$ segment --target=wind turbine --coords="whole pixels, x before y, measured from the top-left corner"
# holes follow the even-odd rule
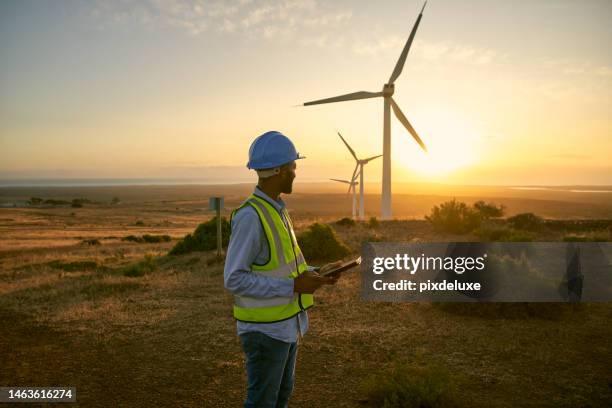
[[[360,221],[365,219],[364,208],[364,171],[363,167],[370,161],[382,156],[382,155],[373,156],[369,158],[365,159],[358,159],[354,151],[338,131],[339,138],[340,137],[348,149],[351,154],[355,159],[356,163],[351,180],[355,180],[358,175],[360,178],[359,184],[360,186],[360,193],[359,216]],[[359,173],[357,174],[358,169],[359,169]],[[354,185],[353,190],[354,192]]]
[[[390,219],[392,216],[391,203],[391,139],[390,116],[390,106],[393,110],[395,115],[425,152],[427,151],[426,147],[406,117],[402,112],[392,97],[394,90],[394,83],[401,73],[410,48],[421,20],[423,11],[427,3],[425,2],[399,58],[391,75],[387,83],[383,85],[382,92],[371,92],[361,91],[324,99],[307,102],[303,104],[305,106],[346,101],[372,98],[382,96],[384,103],[383,126],[383,155],[381,217],[383,219]],[[360,187],[363,188],[363,182]]]
[[[349,184],[349,188],[347,193],[351,193],[350,192],[352,188],[353,193],[352,202],[352,218],[355,219],[356,217],[356,194],[355,185],[360,183],[355,181],[355,177],[354,177],[350,180],[352,181],[338,179],[330,178],[330,180],[331,180],[347,184]]]

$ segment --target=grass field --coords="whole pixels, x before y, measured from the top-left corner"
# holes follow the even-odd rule
[[[231,407],[239,406],[244,396],[245,378],[242,353],[231,314],[232,297],[223,289],[223,265],[214,262],[214,252],[200,252],[174,257],[165,256],[176,241],[210,216],[206,199],[178,189],[136,194],[116,205],[100,203],[77,208],[4,208],[0,214],[0,385],[75,386],[80,406],[157,406],[161,405]],[[612,306],[608,303],[596,304],[540,306],[518,304],[503,312],[468,313],[459,307],[420,303],[372,303],[361,301],[358,271],[351,271],[333,287],[325,287],[316,295],[316,307],[310,312],[311,328],[299,347],[296,385],[291,406],[304,407],[367,406],[365,384],[374,376],[390,376],[394,368],[438,366],[447,371],[454,387],[453,402],[458,406],[483,407],[549,406],[553,407],[604,406],[612,400]],[[426,221],[416,219],[381,223],[378,228],[332,226],[352,250],[357,252],[362,241],[373,239],[399,241],[454,241],[477,240],[471,235],[447,235],[434,231]],[[584,218],[605,218],[612,205],[598,196],[592,201],[567,202],[543,199],[540,213],[533,197],[500,198],[514,214],[523,208],[511,200],[528,201],[531,211],[544,215],[549,211]],[[300,231],[315,221],[338,220],[349,201],[312,208],[312,202],[320,203],[326,196],[303,194],[288,198]],[[122,240],[126,235],[171,235],[172,242],[142,243]],[[143,276],[125,277],[127,267],[143,262],[148,266]],[[228,206],[238,203],[244,191],[226,190]],[[540,238],[559,241],[566,232],[553,230]],[[126,192],[119,189],[91,199],[103,201]],[[66,198],[87,196],[81,191],[68,191]],[[432,195],[435,205],[446,198]],[[100,245],[84,242],[96,238]],[[35,195],[29,190],[22,197]]]

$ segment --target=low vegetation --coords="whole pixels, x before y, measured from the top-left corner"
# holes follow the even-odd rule
[[[157,269],[157,265],[154,257],[150,254],[146,254],[143,260],[137,263],[124,267],[122,271],[124,276],[131,277],[140,277],[145,275],[151,273]]]
[[[481,225],[481,216],[477,209],[470,207],[466,204],[455,199],[433,207],[430,215],[425,217],[433,226],[438,231],[459,234],[469,233]]]
[[[540,217],[532,213],[521,213],[507,219],[508,225],[516,229],[520,229],[530,231],[540,231],[544,226],[544,220]]]
[[[49,206],[70,206],[73,208],[81,208],[85,204],[91,204],[95,203],[91,200],[86,198],[75,198],[69,201],[60,199],[44,199],[40,197],[32,197],[26,202],[32,206],[42,206],[40,205]]]
[[[216,249],[217,245],[217,217],[214,217],[206,222],[200,224],[193,233],[188,234],[173,247],[169,253],[169,255],[179,255],[189,253],[195,251],[204,251]],[[231,231],[230,225],[226,218],[222,216],[221,220],[222,238],[222,245],[225,249],[228,244]]]
[[[380,227],[380,223],[376,217],[371,217],[368,222],[367,225],[368,228],[372,228],[372,229]]]
[[[612,220],[546,220],[532,212],[522,213],[503,219],[506,207],[491,202],[477,201],[472,206],[454,199],[433,207],[426,219],[436,232],[459,234],[472,234],[484,242],[527,242],[545,239],[554,241],[577,242],[601,242],[610,241],[612,234]]]
[[[345,217],[335,222],[335,224],[341,226],[352,227],[356,225],[356,221],[351,218]]]
[[[458,406],[455,387],[447,370],[434,365],[420,366],[401,365],[388,372],[381,372],[365,380],[362,386],[362,391],[367,406],[387,408],[441,408]]]
[[[55,269],[60,269],[67,272],[82,271],[95,270],[103,267],[95,261],[81,261],[65,262],[61,260],[54,260],[47,263],[47,265]]]
[[[344,244],[329,225],[319,223],[315,223],[309,226],[308,230],[298,235],[297,239],[300,247],[304,255],[307,260],[326,261],[335,261],[348,255],[350,252],[349,248]]]
[[[141,236],[129,235],[122,238],[122,241],[127,241],[139,243],[153,243],[170,242],[172,238],[168,235],[157,235],[145,234]]]

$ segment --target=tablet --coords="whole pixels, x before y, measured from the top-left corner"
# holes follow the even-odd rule
[[[336,268],[325,272],[324,273],[320,273],[321,276],[326,276],[338,274],[345,271],[350,269],[360,264],[361,262],[361,257],[359,257],[355,259],[343,264]]]

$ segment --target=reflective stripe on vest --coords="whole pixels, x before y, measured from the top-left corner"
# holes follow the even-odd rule
[[[240,209],[247,205],[251,206],[256,212],[261,222],[270,250],[270,257],[265,265],[260,265],[253,263],[251,267],[251,272],[259,275],[277,278],[291,279],[296,277],[307,269],[306,263],[297,241],[291,220],[287,211],[282,209],[287,223],[286,226],[278,211],[267,201],[252,194],[241,206],[232,212],[232,216]],[[285,320],[294,316],[301,311],[313,306],[313,296],[309,294],[300,294],[294,293],[291,297],[256,298],[247,296],[234,296],[234,317],[238,320],[257,323],[265,323]]]

